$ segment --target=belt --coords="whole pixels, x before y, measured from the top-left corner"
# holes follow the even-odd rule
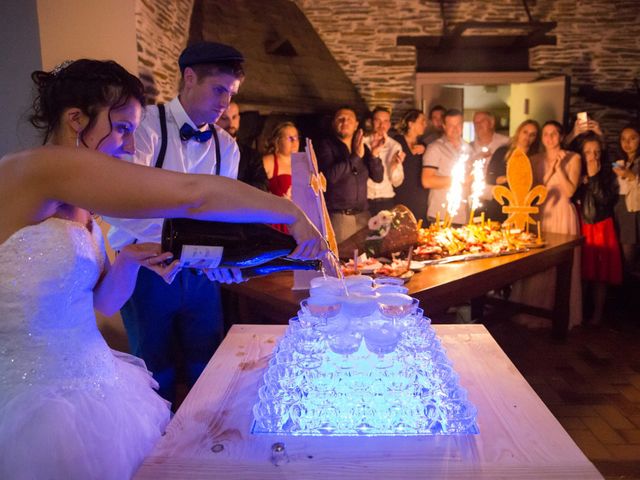
[[[363,212],[363,210],[357,209],[344,209],[340,210],[333,210],[329,213],[335,213],[347,215],[355,215],[359,214]]]

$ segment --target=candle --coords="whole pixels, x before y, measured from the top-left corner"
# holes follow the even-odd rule
[[[481,227],[484,228],[485,224],[485,212],[481,212]]]
[[[542,243],[542,237],[541,226],[541,222],[539,221],[537,221],[537,243]]]
[[[406,271],[409,271],[412,259],[413,249],[413,244],[409,249],[407,257],[407,264]]]
[[[354,267],[354,273],[357,274],[358,272],[358,255],[359,251],[358,249],[354,249],[353,255]]]
[[[470,211],[469,224],[470,225],[474,224],[473,223],[474,215],[475,211],[473,209]]]
[[[439,210],[436,214],[436,222],[435,222],[438,229],[439,229],[440,223],[440,212]]]

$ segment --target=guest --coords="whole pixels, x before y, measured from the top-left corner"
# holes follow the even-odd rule
[[[576,119],[573,128],[565,138],[562,143],[572,150],[579,150],[580,146],[575,141],[577,137],[588,132],[592,132],[598,136],[602,140],[604,140],[603,134],[600,126],[598,122],[591,118],[586,121]]]
[[[487,195],[483,202],[486,217],[501,222],[506,221],[507,215],[502,212],[502,207],[493,197],[492,192],[494,185],[503,185],[507,184],[506,170],[507,163],[513,152],[517,148],[523,151],[530,159],[532,155],[537,154],[540,146],[539,134],[540,128],[538,123],[534,120],[529,119],[524,121],[518,126],[514,135],[510,140],[508,144],[500,147],[495,150],[487,167],[486,182],[491,196]]]
[[[487,111],[478,111],[474,113],[473,120],[475,134],[475,138],[471,144],[473,155],[476,157],[482,157],[490,159],[494,152],[500,147],[505,145],[509,142],[509,138],[501,134],[495,132],[495,116]]]
[[[615,207],[615,216],[620,238],[626,272],[638,276],[640,269],[638,265],[638,251],[640,243],[640,131],[637,127],[629,125],[621,130],[619,141],[622,152],[621,158],[616,162],[617,166],[613,170],[617,178],[619,186],[619,197]]]
[[[579,154],[561,149],[564,132],[562,125],[555,121],[548,121],[543,125],[541,136],[544,151],[531,157],[534,179],[534,184],[544,184],[548,191],[546,201],[540,206],[540,213],[542,232],[576,235],[580,235],[580,227],[576,209],[571,200],[580,182],[581,164]],[[512,299],[543,308],[552,309],[555,297],[556,279],[555,268],[517,283],[513,286]],[[582,306],[580,265],[581,257],[579,249],[575,249],[571,276],[570,311],[569,327],[573,327],[582,323]]]
[[[618,195],[617,182],[606,158],[602,142],[599,136],[591,131],[577,136],[582,162],[582,171],[581,182],[575,194],[574,199],[578,206],[581,222],[581,231],[584,238],[582,249],[582,277],[593,299],[593,313],[590,324],[599,324],[602,320],[608,284],[615,285],[622,283],[622,269],[619,246],[613,220],[614,208]]]
[[[400,144],[389,136],[388,132],[391,126],[391,118],[390,111],[383,107],[376,107],[373,111],[373,133],[364,139],[365,145],[369,147],[373,156],[382,160],[384,175],[382,182],[374,182],[370,177],[367,181],[367,193],[369,212],[373,216],[382,210],[391,210],[395,203],[395,195],[394,187],[401,185],[404,179],[403,163],[405,155]]]
[[[428,204],[428,219],[432,223],[438,216],[444,220],[447,210],[447,194],[452,184],[451,174],[454,166],[463,152],[468,151],[469,147],[467,143],[462,140],[462,132],[463,118],[461,110],[451,109],[444,114],[444,135],[428,146],[423,158],[422,185],[425,189],[430,189]],[[469,210],[468,204],[463,201],[452,219],[452,223],[458,226],[468,222]],[[469,175],[464,180],[462,199],[466,200],[468,195]]]
[[[435,105],[429,110],[428,125],[424,133],[420,137],[420,143],[424,144],[426,147],[441,137],[444,133],[444,116],[447,110],[446,108],[441,105]]]
[[[327,246],[320,235],[301,211],[292,204],[225,177],[206,175],[189,175],[132,165],[117,158],[134,153],[134,133],[142,117],[143,87],[139,80],[114,62],[79,60],[50,72],[33,73],[38,93],[31,122],[43,130],[47,146],[7,156],[0,160],[0,198],[4,199],[0,225],[0,369],[2,377],[0,392],[0,478],[130,479],[163,432],[171,414],[166,402],[151,389],[156,385],[140,359],[110,350],[98,330],[93,307],[110,315],[131,293],[140,265],[171,278],[179,263],[163,266],[170,254],[160,254],[159,248],[125,247],[110,266],[99,229],[91,213],[127,217],[151,218],[161,215],[223,221],[292,222],[290,228],[299,244],[294,256],[311,259]]]
[[[417,140],[423,135],[427,123],[425,115],[419,110],[411,109],[403,117],[400,124],[400,135],[394,138],[400,145],[405,155],[403,164],[404,180],[399,186],[395,187],[395,204],[402,204],[409,208],[418,221],[422,221],[426,227],[427,223],[428,190],[424,189],[421,182],[422,170],[422,157],[426,149],[424,145]]]
[[[362,130],[358,128],[358,123],[355,111],[350,107],[341,107],[335,112],[332,124],[333,130],[332,134],[318,143],[317,154],[319,168],[326,178],[327,182],[326,201],[338,244],[358,231],[367,226],[369,215],[367,203],[367,179],[369,178],[378,183],[384,179],[384,170],[381,159],[373,156],[365,144]]]
[[[263,164],[268,180],[268,191],[278,196],[291,199],[291,186],[292,182],[291,173],[291,154],[299,151],[299,134],[297,129],[293,123],[289,122],[284,122],[277,125],[267,141],[266,148],[266,155],[263,156]]]
[[[237,179],[254,187],[264,191],[268,191],[267,182],[267,177],[264,168],[261,156],[257,150],[238,140],[238,132],[240,128],[241,117],[238,104],[231,101],[228,107],[222,114],[216,123],[220,127],[228,133],[232,138],[236,140],[240,154]]]

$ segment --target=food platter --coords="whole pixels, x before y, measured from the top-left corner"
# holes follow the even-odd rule
[[[343,264],[343,275],[362,274],[401,278],[406,281],[415,273],[430,265],[439,265],[521,253],[531,249],[542,248],[547,243],[530,232],[513,229],[505,229],[496,222],[486,222],[481,224],[471,224],[455,228],[435,225],[417,230],[417,244],[405,252],[398,252],[392,255],[394,259],[367,257],[366,253],[357,258],[357,273],[352,259]],[[410,264],[408,262],[411,255]]]

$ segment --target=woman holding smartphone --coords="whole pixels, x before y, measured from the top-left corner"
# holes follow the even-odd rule
[[[621,243],[626,273],[637,275],[639,270],[637,265],[638,249],[640,241],[640,130],[635,126],[629,125],[621,130],[619,141],[622,152],[621,158],[613,163],[613,171],[617,177],[619,188],[619,197],[615,207],[615,216]]]
[[[582,161],[582,176],[580,184],[574,196],[574,200],[577,205],[581,221],[581,232],[584,238],[582,250],[582,277],[589,295],[584,296],[593,300],[593,311],[590,323],[595,325],[601,323],[608,285],[619,285],[622,281],[622,269],[619,246],[613,219],[614,213],[613,209],[618,197],[618,189],[615,177],[607,161],[602,139],[591,131],[578,137],[577,140]]]

